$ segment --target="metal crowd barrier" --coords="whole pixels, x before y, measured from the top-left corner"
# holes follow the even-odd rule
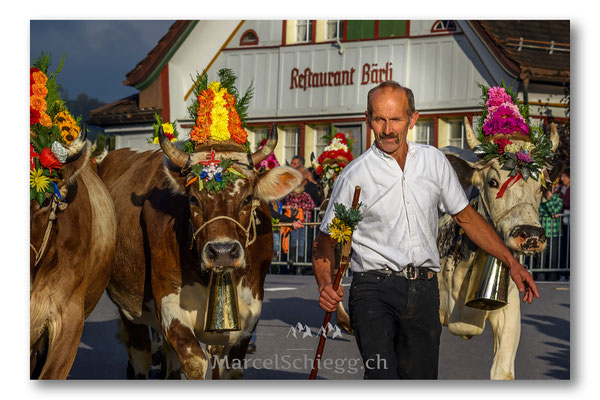
[[[275,224],[273,228],[279,228],[279,231],[274,232],[274,253],[270,273],[305,274],[312,274],[312,244],[316,237],[320,224],[319,208],[314,208],[312,214],[311,221],[304,223],[305,227],[301,229],[289,231],[288,253],[282,251],[281,227],[290,227],[292,224]],[[549,280],[554,281],[570,279],[570,218],[567,218],[567,223],[562,225],[562,236],[555,238],[547,238],[547,246],[544,252],[529,256],[521,256],[519,261],[533,273],[536,280]],[[558,218],[564,219],[565,214],[559,214]]]

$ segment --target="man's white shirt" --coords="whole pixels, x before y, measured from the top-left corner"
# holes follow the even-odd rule
[[[456,214],[464,209],[468,204],[467,198],[451,165],[443,153],[434,147],[409,142],[404,172],[395,159],[377,148],[375,144],[363,154],[351,162],[342,172],[334,184],[331,197],[320,228],[322,232],[327,233],[327,227],[334,217],[334,203],[342,203],[350,208],[356,185],[361,187],[360,201],[363,205],[360,209],[363,217],[353,234],[351,268],[353,272],[361,272],[382,269],[386,266],[399,272],[410,264],[416,267],[428,267],[435,271],[440,271],[439,255],[436,242],[438,230],[438,210],[444,213]]]

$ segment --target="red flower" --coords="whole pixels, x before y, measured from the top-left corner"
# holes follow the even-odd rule
[[[321,165],[318,166],[316,171],[318,175],[321,175],[323,173],[323,169]]]
[[[499,151],[498,149],[499,154],[503,154],[504,150],[504,148],[509,144],[513,144],[511,143],[513,142],[506,138],[501,138],[494,140],[494,142],[498,147]]]
[[[40,121],[40,119],[41,115],[39,111],[31,107],[30,108],[30,125],[41,122]]]
[[[51,173],[53,169],[58,169],[62,168],[62,163],[59,162],[49,148],[44,148],[39,156],[41,165],[49,170]]]
[[[30,169],[32,170],[36,167],[35,162],[35,158],[39,158],[39,154],[35,151],[35,149],[31,143],[30,144]]]
[[[163,132],[166,137],[170,140],[174,139],[175,137],[174,135],[166,132]]]

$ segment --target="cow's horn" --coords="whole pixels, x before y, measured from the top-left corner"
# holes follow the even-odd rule
[[[188,162],[190,158],[190,155],[176,147],[166,136],[164,133],[162,126],[159,126],[158,136],[160,145],[161,148],[170,161],[174,164],[180,168],[184,168],[188,166]]]
[[[471,125],[467,117],[464,117],[464,122],[466,130],[466,138],[470,149],[472,149],[481,144],[473,130]]]
[[[268,157],[272,153],[276,146],[278,141],[278,137],[277,128],[276,124],[273,125],[264,146],[251,155],[251,160],[252,158],[253,165],[257,165]]]
[[[552,144],[552,150],[553,152],[557,149],[560,140],[556,125],[555,123],[551,123],[551,133],[550,137]]]
[[[80,157],[83,152],[87,138],[87,128],[85,124],[82,124],[81,134],[72,142],[66,146],[67,152],[67,158],[65,163],[70,163],[76,161]]]

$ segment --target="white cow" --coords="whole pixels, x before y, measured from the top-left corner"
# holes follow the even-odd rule
[[[477,247],[461,231],[450,215],[440,218],[438,240],[442,270],[438,275],[440,294],[440,318],[443,325],[448,327],[450,333],[467,339],[482,332],[488,319],[494,333],[494,356],[490,375],[490,379],[514,379],[514,364],[520,336],[521,321],[519,292],[514,282],[510,280],[508,294],[508,305],[495,311],[484,311],[464,306],[465,298]],[[538,209],[541,197],[541,180],[529,179],[525,181],[521,179],[507,190],[501,198],[497,199],[496,194],[508,177],[509,171],[501,170],[497,160],[486,162],[469,163],[456,157],[448,156],[464,186],[473,185],[479,189],[479,196],[475,199],[477,211],[485,217],[515,256],[543,251],[546,245],[545,233],[539,222]],[[480,143],[465,117],[468,145],[472,149]],[[557,147],[559,142],[556,128],[553,123],[551,138],[553,152]]]

